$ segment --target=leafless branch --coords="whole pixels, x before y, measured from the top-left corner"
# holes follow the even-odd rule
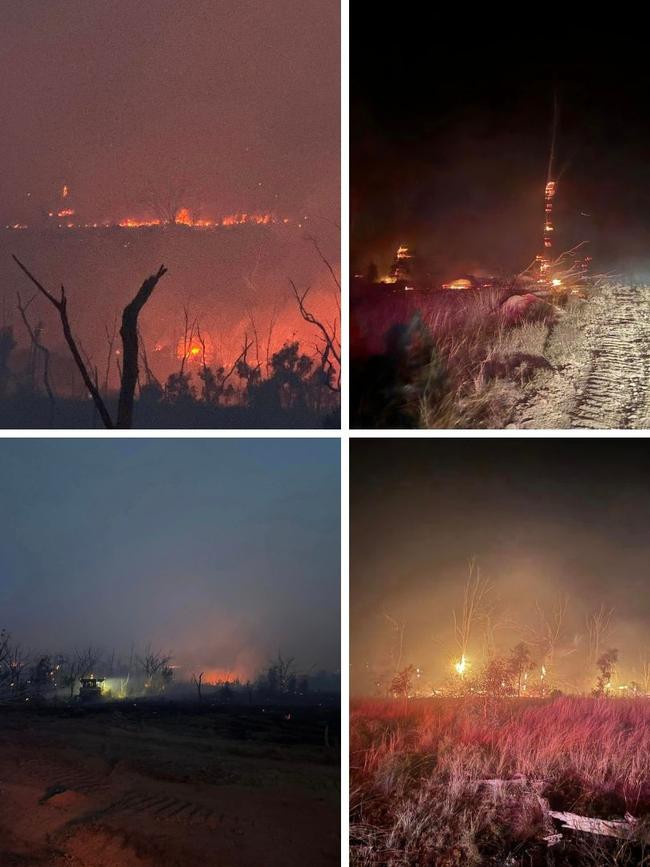
[[[12,254],[12,258],[29,279],[43,295],[55,308],[59,314],[65,339],[86,387],[92,398],[98,411],[103,423],[106,428],[113,428],[113,422],[100,394],[90,375],[81,355],[71,329],[67,311],[67,299],[63,285],[61,285],[61,292],[59,300],[47,290],[41,284],[18,258]]]

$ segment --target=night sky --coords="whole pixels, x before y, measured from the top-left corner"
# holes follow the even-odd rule
[[[492,8],[486,14],[461,8],[440,26],[420,26],[422,14],[413,3],[401,5],[398,25],[392,16],[370,20],[359,7],[353,15],[351,69],[352,267],[363,269],[372,258],[385,268],[397,243],[408,242],[421,254],[423,269],[442,277],[457,271],[507,272],[524,268],[539,251],[554,90],[560,101],[557,159],[558,189],[554,214],[558,250],[588,239],[597,268],[650,273],[650,114],[646,108],[650,77],[646,60],[645,36],[622,16],[602,16],[594,12],[561,12],[539,7],[521,29]]]
[[[340,668],[340,443],[332,439],[38,440],[4,440],[0,456],[0,524],[4,529],[0,554],[0,622],[26,650],[55,653],[92,644],[127,655],[132,644],[173,652],[182,679],[190,670],[223,671],[251,679],[277,650],[296,658],[297,670]]]
[[[406,624],[405,661],[420,665],[434,679],[445,676],[453,649],[452,608],[461,604],[468,560],[476,556],[484,576],[494,584],[494,596],[515,624],[527,624],[534,615],[535,600],[546,606],[564,592],[570,597],[564,644],[567,676],[581,673],[585,614],[602,604],[615,608],[611,641],[620,650],[622,670],[634,676],[640,652],[648,649],[650,602],[647,591],[650,550],[650,457],[646,441],[613,439],[519,440],[489,439],[357,440],[351,442],[351,649],[353,690],[364,691],[371,685],[365,663],[375,664],[385,651],[389,633],[384,613]],[[522,637],[513,627],[500,635],[501,649],[509,649]]]

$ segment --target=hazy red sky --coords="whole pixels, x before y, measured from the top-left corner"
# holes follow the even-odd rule
[[[0,202],[0,224],[27,223],[29,232],[0,230],[0,301],[20,340],[25,332],[14,311],[16,291],[31,291],[9,257],[16,252],[48,286],[66,285],[76,332],[93,358],[105,357],[104,329],[146,276],[163,261],[170,272],[141,319],[148,343],[175,346],[186,305],[217,348],[221,363],[237,356],[252,313],[262,334],[275,314],[274,348],[297,337],[311,353],[314,330],[300,319],[287,279],[312,288],[311,309],[329,321],[337,317],[332,280],[305,235],[316,235],[327,258],[339,264],[340,168],[340,16],[338,0],[145,0],[28,0],[4,5],[0,42],[0,112],[5,121],[0,139],[3,192]],[[126,233],[122,236],[58,230],[40,232],[48,211],[61,208],[60,190],[65,183],[71,191],[66,201],[80,223],[148,215],[148,189],[164,198],[170,189],[185,188],[181,202],[199,216],[214,217],[234,212],[270,211],[291,218],[291,224],[200,233]],[[57,317],[40,298],[32,314],[43,319],[49,347],[62,344]]]
[[[79,211],[110,217],[139,205],[146,186],[166,187],[172,179],[185,183],[195,204],[222,212],[276,206],[293,215],[314,212],[335,220],[339,210],[339,5],[337,0],[148,0],[144,4],[125,0],[25,0],[4,5],[0,47],[0,111],[5,120],[0,146],[0,162],[3,168],[2,222],[25,218],[34,204],[46,207],[64,182],[69,185]]]

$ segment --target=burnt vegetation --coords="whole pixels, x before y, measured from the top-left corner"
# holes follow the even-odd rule
[[[26,299],[17,291],[16,309],[30,347],[25,351],[13,325],[0,326],[0,410],[4,428],[82,427],[135,428],[287,428],[336,427],[340,424],[341,346],[337,321],[328,322],[315,315],[310,305],[310,288],[300,288],[289,279],[289,292],[303,321],[314,334],[305,344],[291,337],[279,347],[275,338],[276,318],[274,313],[264,333],[249,310],[249,328],[242,335],[240,351],[227,362],[220,362],[209,350],[210,339],[186,306],[181,340],[177,352],[177,369],[160,377],[141,329],[140,316],[148,302],[160,295],[159,283],[168,271],[163,265],[144,281],[120,315],[119,333],[117,319],[111,328],[98,322],[105,332],[107,351],[101,367],[85,350],[74,326],[74,313],[63,285],[57,295],[46,287],[17,256],[12,257],[37,293]],[[46,300],[57,312],[68,356],[45,343],[43,324],[38,311],[38,299]],[[316,241],[311,239],[335,288],[339,318],[340,284],[330,263],[324,258]]]

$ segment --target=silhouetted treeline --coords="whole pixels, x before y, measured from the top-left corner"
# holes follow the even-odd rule
[[[293,658],[284,658],[280,652],[252,679],[244,680],[233,674],[210,679],[201,672],[185,671],[180,677],[171,653],[164,653],[147,646],[140,652],[132,648],[128,655],[120,655],[91,646],[66,652],[34,652],[24,648],[5,630],[0,630],[0,702],[26,704],[58,702],[78,703],[83,682],[90,678],[97,686],[97,699],[170,699],[218,704],[252,705],[264,702],[298,704],[319,703],[324,695],[331,696],[340,693],[340,680],[337,674],[323,670],[316,672],[299,672]]]
[[[134,413],[135,428],[315,428],[340,426],[340,394],[333,369],[322,364],[321,357],[304,353],[297,341],[287,343],[270,356],[267,364],[252,363],[244,352],[232,368],[202,363],[189,369],[185,364],[160,382],[146,362],[137,388]],[[102,426],[95,405],[85,391],[74,366],[67,357],[52,353],[47,359],[33,347],[30,351],[18,350],[12,326],[0,327],[0,426],[4,428],[82,428]],[[117,393],[104,388],[104,403],[115,414],[118,398]]]

